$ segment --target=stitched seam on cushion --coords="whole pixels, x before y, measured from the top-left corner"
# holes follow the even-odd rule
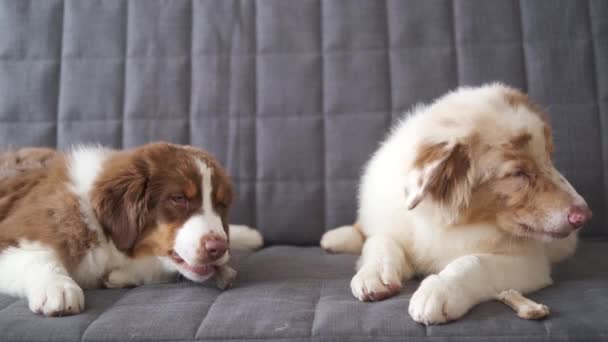
[[[456,86],[460,86],[460,65],[459,50],[457,42],[456,21],[456,6],[455,1],[451,1],[452,27],[452,44],[454,51],[455,74],[456,78]],[[428,326],[425,326],[425,330],[426,328]]]
[[[209,314],[211,311],[213,307],[218,301],[220,297],[224,294],[224,292],[220,292],[215,298],[213,302],[209,305],[205,314],[198,327],[194,331],[193,339],[197,339],[197,334],[202,333],[202,329],[205,322],[209,316]]]
[[[118,297],[113,303],[102,312],[93,320],[90,322],[82,332],[80,337],[80,341],[83,342],[87,332],[92,325],[103,315],[111,309],[116,306],[115,304],[127,296],[134,289],[129,289],[129,290],[125,292],[122,296]],[[86,303],[86,295],[85,298],[85,310],[87,310]]]
[[[529,89],[528,73],[527,69],[527,62],[526,45],[524,33],[524,25],[523,12],[521,0],[517,2],[519,17],[519,24],[521,40],[521,44],[522,64],[524,80],[524,87],[523,91],[527,93]]]
[[[132,120],[130,121],[147,120],[169,121],[186,120],[188,119],[185,117],[170,118],[164,117],[151,117],[147,118],[135,117],[127,117],[123,119],[121,118],[90,118],[92,119],[84,118],[77,118],[63,119],[59,121],[66,122],[93,122],[102,121],[113,122],[120,121],[118,122]]]
[[[190,36],[189,43],[190,43],[188,60],[186,73],[186,77],[188,77],[188,82],[189,87],[188,96],[188,109],[187,132],[186,131],[187,139],[187,143],[192,145],[192,129],[193,131],[192,122],[193,115],[192,111],[193,105],[192,106],[193,94],[193,79],[192,75],[193,71],[193,59],[194,31],[195,9],[194,1],[192,0],[190,2]]]
[[[595,44],[592,19],[591,10],[591,1],[587,2],[588,27],[590,39],[590,45],[593,70],[592,76],[594,83],[594,96],[597,108],[596,112],[598,118],[599,126],[600,148],[600,158],[602,161],[601,165],[604,185],[604,192],[602,192],[605,212],[608,212],[608,199],[606,195],[608,192],[608,175],[606,172],[606,145],[604,141],[607,139],[603,133],[602,135],[602,130],[606,128],[606,122],[601,113],[601,103],[599,93],[600,89],[600,85],[598,77],[598,73],[597,64]],[[607,232],[605,227],[599,234],[606,234]]]
[[[80,60],[89,61],[93,61],[97,60],[101,61],[108,60],[113,61],[127,59],[127,60],[134,59],[140,60],[145,59],[185,59],[189,57],[188,55],[179,55],[169,56],[163,55],[141,56],[131,56],[122,54],[124,55],[120,56],[63,56],[63,59],[72,61],[72,60],[76,61]],[[0,61],[5,62],[13,62],[17,63],[22,62],[48,61],[48,62],[57,60],[55,58],[45,57],[33,57],[20,59],[16,59],[16,57],[0,57]]]
[[[257,118],[259,117],[258,112],[258,56],[257,52],[258,46],[258,30],[257,26],[258,24],[257,1],[252,1],[253,11],[253,30],[254,34],[253,41],[253,49],[256,53],[254,54],[253,73],[254,80],[253,95],[253,102],[254,116],[255,120],[253,126],[253,152],[254,156],[253,175],[257,179],[258,171],[259,155],[258,150],[259,146],[258,139],[258,130],[257,128],[258,122]],[[252,206],[253,210],[253,219],[254,227],[259,227],[258,216],[258,203],[259,189],[256,182],[254,185],[254,193]]]
[[[322,141],[321,145],[322,151],[322,171],[323,181],[322,185],[323,201],[322,208],[323,212],[322,216],[323,220],[321,230],[322,234],[327,228],[328,217],[327,219],[328,207],[327,176],[328,175],[327,166],[327,156],[328,152],[327,148],[326,125],[326,120],[327,116],[325,112],[325,69],[324,46],[323,31],[324,27],[323,22],[323,8],[324,0],[319,0],[319,48],[321,61],[320,66],[321,89],[320,100],[320,106],[322,114]]]
[[[15,304],[23,299],[26,301],[27,301],[27,298],[15,298],[15,300],[6,306],[4,308],[0,309],[0,313],[1,313],[10,307],[11,307]]]
[[[232,54],[228,52],[207,52],[203,51],[191,56],[195,57],[218,56],[256,56],[290,54],[306,55],[304,54],[316,55],[320,53],[317,51],[284,51],[262,52],[258,53],[252,52],[241,52]],[[464,41],[457,44],[461,46],[469,46],[486,45],[490,46],[497,45],[514,45],[521,44],[521,41],[513,40],[503,40],[505,41],[471,42]],[[395,51],[413,49],[426,49],[449,48],[452,44],[448,43],[444,44],[419,45],[400,47],[391,47],[391,50]],[[537,39],[529,40],[528,43],[533,44],[542,43],[564,43],[576,41],[588,41],[588,37],[583,38],[573,37],[574,38],[556,39]],[[325,54],[342,54],[366,52],[384,52],[387,48],[360,48],[362,49],[344,50],[335,50],[325,51]],[[29,57],[25,59],[12,56],[2,56],[0,61],[8,61],[17,63],[40,60],[46,60],[51,61],[55,60],[54,58],[36,57]],[[140,56],[127,56],[127,59],[171,59],[188,58],[188,55],[169,55],[147,56],[144,55]],[[66,56],[62,59],[71,60],[86,60],[123,59],[123,57],[107,56]],[[602,41],[608,40],[607,38],[603,38]]]
[[[124,23],[125,41],[124,48],[123,75],[122,103],[121,118],[120,117],[121,127],[121,133],[120,138],[121,140],[118,145],[124,147],[125,143],[125,124],[127,96],[127,65],[128,67],[127,59],[129,44],[129,4],[128,0],[125,4],[125,19]]]
[[[546,320],[544,320],[542,321],[546,336],[550,337],[551,335],[551,331],[549,322]]]
[[[321,117],[324,114],[310,114],[305,112],[291,115],[280,114],[266,115],[257,117],[237,115],[222,115],[221,117],[208,115],[197,116],[196,120],[254,120],[258,118],[267,119],[275,118],[288,119],[313,119]],[[334,117],[341,117],[375,115],[384,114],[387,110],[376,110],[378,111],[352,112],[341,112],[327,113]],[[68,122],[89,121],[105,121],[112,122],[121,120],[116,118],[64,118],[59,120]],[[167,117],[145,117],[136,116],[132,117],[126,117],[125,120],[187,120],[186,116],[169,118]],[[597,105],[597,101],[591,100],[589,101],[577,101],[565,103],[552,103],[550,107],[587,105],[588,104]],[[0,118],[0,123],[10,122],[19,123],[42,122],[54,122],[53,119],[40,119],[16,120]],[[391,112],[403,113],[409,110],[408,108],[392,108]],[[9,115],[13,113],[0,113],[0,115]],[[608,103],[605,99],[603,102]]]
[[[166,305],[191,305],[196,302],[192,300],[186,300],[184,301],[168,301],[164,302],[146,303],[141,303],[125,302],[127,303],[113,305],[112,308],[137,307],[158,307]],[[138,288],[147,285],[141,285],[137,287],[135,288]],[[213,302],[210,302],[209,305],[213,305]],[[180,291],[180,289],[175,289],[175,291]]]
[[[130,121],[128,120],[135,121],[153,120],[164,121],[189,121],[189,119],[187,116],[179,117],[171,117],[173,118],[165,117],[143,117],[136,116],[132,117],[125,117],[124,121]]]
[[[359,112],[354,111],[352,112],[322,113],[310,113],[304,112],[291,115],[288,115],[288,113],[276,114],[271,114],[259,115],[256,117],[245,116],[239,115],[228,115],[219,117],[215,115],[200,115],[195,119],[210,119],[221,120],[227,118],[233,120],[244,119],[242,120],[252,119],[280,118],[297,119],[317,119],[323,117],[324,115],[337,116],[341,116],[373,114],[383,114],[387,110],[379,110],[375,111]],[[401,111],[403,109],[394,109],[397,111]]]
[[[391,124],[393,117],[393,93],[393,85],[391,55],[391,45],[390,22],[389,7],[388,0],[384,0],[385,8],[386,37],[387,71],[388,82],[387,103],[387,121],[385,125],[387,128]]]
[[[323,282],[324,281],[320,280],[318,282],[319,286],[319,290],[316,302],[315,303],[313,310],[313,316],[311,324],[310,334],[310,338],[313,338],[313,333],[317,316],[317,311],[320,301],[322,297],[323,287]]]
[[[62,78],[63,50],[63,46],[65,22],[66,5],[65,0],[62,3],[61,33],[61,36],[59,44],[58,71],[57,97],[57,104],[54,123],[55,125],[55,147],[58,147],[59,143],[59,119],[61,107],[61,93],[62,83],[61,85]]]
[[[325,112],[325,57],[323,34],[323,8],[324,0],[319,0],[319,55],[321,59],[321,64],[320,68],[321,74],[321,97],[320,102],[322,119],[321,120],[322,129],[321,134],[322,136],[321,145],[323,157],[322,163],[323,165],[321,170],[323,174],[323,183],[321,187],[323,192],[323,222],[321,234],[327,229],[327,212],[329,211],[327,207],[329,204],[327,200],[327,152],[327,134],[325,131],[326,126],[324,121],[328,118]]]

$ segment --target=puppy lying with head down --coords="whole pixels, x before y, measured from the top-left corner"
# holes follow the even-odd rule
[[[555,168],[551,158],[553,147],[551,130],[544,113],[521,92],[498,83],[476,88],[461,88],[440,98],[430,105],[417,107],[395,128],[366,166],[360,187],[357,224],[328,231],[321,240],[321,247],[334,252],[361,253],[356,274],[350,283],[353,296],[362,301],[382,300],[399,292],[402,282],[416,275],[429,275],[410,299],[409,312],[414,321],[426,324],[437,324],[457,319],[478,303],[497,298],[503,291],[511,289],[523,292],[535,291],[551,284],[550,265],[571,255],[575,249],[578,231],[591,217],[591,212],[584,200]]]
[[[232,189],[229,180],[216,160],[209,154],[193,147],[161,143],[153,143],[131,150],[117,151],[96,147],[82,147],[66,153],[45,149],[26,149],[2,154],[0,160],[0,293],[28,298],[30,310],[47,315],[64,315],[78,313],[84,309],[83,288],[132,286],[169,281],[178,273],[195,282],[202,282],[215,275],[220,288],[225,288],[236,274],[228,265],[230,247],[254,249],[262,245],[261,235],[253,229],[243,226],[228,226],[227,215],[232,199]]]

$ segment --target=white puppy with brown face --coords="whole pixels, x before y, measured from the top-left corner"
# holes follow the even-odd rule
[[[461,88],[442,97],[429,106],[420,106],[398,124],[367,165],[360,186],[357,224],[337,228],[326,233],[321,240],[322,247],[333,252],[362,253],[351,286],[352,294],[361,301],[381,300],[397,293],[402,283],[417,274],[429,275],[410,299],[409,313],[415,321],[426,324],[437,324],[457,319],[478,303],[496,298],[504,290],[513,289],[526,293],[551,285],[550,265],[571,255],[575,250],[578,230],[591,218],[591,212],[584,200],[555,168],[551,159],[553,147],[551,132],[544,113],[521,92],[498,83],[475,88]]]

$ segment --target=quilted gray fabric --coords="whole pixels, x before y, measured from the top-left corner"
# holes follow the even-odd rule
[[[354,220],[357,183],[361,168],[393,122],[418,101],[428,101],[457,86],[499,80],[527,91],[551,113],[557,145],[556,163],[590,203],[595,219],[585,232],[588,237],[607,236],[608,149],[608,0],[501,1],[459,0],[0,0],[0,147],[40,145],[64,148],[81,143],[100,143],[115,147],[129,147],[160,139],[204,147],[214,153],[228,169],[239,194],[232,220],[259,227],[269,244],[315,245],[324,230]],[[238,283],[228,292],[187,282],[118,290],[87,291],[87,310],[78,316],[46,319],[28,312],[26,301],[0,295],[0,341],[213,341],[270,339],[276,341],[403,341],[448,341],[591,340],[608,339],[608,267],[605,242],[585,242],[578,257],[556,268],[557,285],[532,296],[552,308],[551,318],[542,322],[520,321],[511,310],[498,303],[483,304],[457,323],[425,328],[407,317],[407,306],[417,282],[409,282],[399,297],[373,304],[357,302],[347,290],[354,264],[353,256],[326,255],[315,247],[273,247],[237,257]]]
[[[353,271],[354,257],[345,255],[327,255],[317,248],[291,247],[273,247],[248,255],[239,255],[235,266],[240,272],[235,287],[223,293],[209,285],[200,285],[188,282],[141,287],[127,290],[99,290],[86,292],[87,309],[82,315],[47,319],[29,312],[26,301],[0,295],[0,340],[5,341],[174,341],[257,341],[261,339],[280,341],[520,341],[545,341],[549,339],[559,341],[596,341],[608,339],[608,261],[605,257],[606,242],[587,242],[581,246],[578,257],[558,266],[555,273],[556,284],[531,297],[551,307],[551,316],[543,321],[527,321],[519,319],[511,309],[498,302],[489,302],[476,307],[460,321],[440,326],[425,327],[412,321],[407,314],[409,299],[418,285],[417,281],[408,282],[399,296],[382,302],[370,303],[358,302],[347,290]]]
[[[269,244],[316,244],[324,230],[354,220],[356,187],[361,168],[391,123],[418,101],[428,101],[457,86],[499,80],[525,90],[550,110],[556,132],[558,165],[590,203],[596,217],[586,231],[587,236],[605,236],[608,181],[608,2],[603,0],[510,1],[310,0],[288,1],[277,0],[0,0],[0,145],[44,145],[65,148],[78,143],[96,142],[115,147],[128,147],[160,139],[206,147],[227,166],[240,195],[232,218],[261,228]]]

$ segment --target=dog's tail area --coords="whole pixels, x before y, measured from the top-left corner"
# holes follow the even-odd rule
[[[256,250],[262,247],[264,243],[263,238],[259,231],[247,226],[243,225],[229,225],[230,239],[230,248],[237,250]]]
[[[2,180],[25,174],[31,171],[38,171],[44,169],[48,169],[54,158],[60,155],[59,151],[47,148],[39,148],[32,147],[28,148],[12,149],[4,150],[0,150],[0,180]]]
[[[322,237],[320,243],[321,247],[328,252],[333,253],[343,253],[359,255],[361,252],[365,237],[358,223],[353,225],[349,225],[341,226],[326,232]]]

